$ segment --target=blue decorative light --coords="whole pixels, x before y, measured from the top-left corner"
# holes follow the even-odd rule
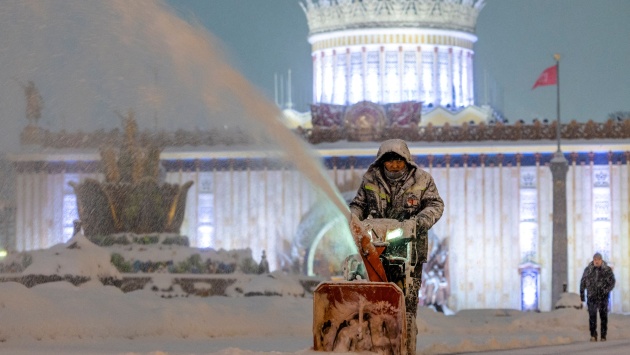
[[[539,276],[540,268],[537,264],[531,263],[524,263],[519,268],[521,275],[521,311],[539,311]]]

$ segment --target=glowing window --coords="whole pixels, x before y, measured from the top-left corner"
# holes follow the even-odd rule
[[[405,52],[403,59],[403,89],[402,100],[405,101],[418,100],[418,78],[416,56],[416,52]]]
[[[433,58],[434,54],[431,52],[422,52],[422,89],[421,93],[425,105],[434,104],[435,100],[435,94],[433,82],[434,82]]]
[[[363,89],[362,58],[362,53],[352,53],[351,56],[350,79],[350,87],[349,100],[351,104],[356,103],[363,100]]]
[[[443,107],[451,103],[453,97],[452,92],[452,88],[449,81],[449,63],[448,59],[449,55],[447,52],[441,51],[438,54],[438,78],[440,94],[440,103]]]
[[[381,102],[380,93],[380,86],[379,82],[380,76],[380,71],[379,52],[373,51],[371,52],[367,52],[366,65],[366,84],[365,91],[366,95],[365,99],[372,102]]]
[[[525,271],[522,276],[522,310],[533,310],[537,309],[538,301],[538,274],[534,271]]]
[[[471,68],[470,62],[471,60],[469,53],[462,53],[462,93],[464,106],[468,106],[473,104],[473,100],[471,88],[471,81],[472,77],[470,72]]]
[[[538,216],[537,203],[537,190],[533,189],[521,189],[520,194],[521,201],[520,202],[520,221],[536,221]]]
[[[211,247],[212,243],[212,238],[214,234],[214,227],[210,226],[204,226],[199,226],[198,229],[198,238],[197,247],[202,248],[207,248]]]
[[[347,69],[346,62],[347,54],[338,54],[336,58],[336,65],[335,70],[336,70],[334,82],[333,98],[332,103],[342,105],[346,103],[346,83]]]
[[[314,81],[315,101],[319,102],[321,101],[322,89],[322,80],[320,64],[322,64],[317,56],[313,64],[314,66]]]
[[[325,102],[330,102],[332,97],[333,85],[333,65],[331,56],[325,56],[322,58],[323,64],[323,73],[322,101]]]
[[[520,225],[519,237],[520,241],[521,261],[533,261],[536,257],[537,252],[538,231],[538,227],[536,222],[521,222]]]
[[[592,172],[593,185],[592,196],[593,246],[596,251],[601,253],[605,260],[610,260],[611,242],[611,212],[610,179],[610,174],[608,166],[595,166]]]
[[[77,202],[74,190],[70,185],[70,182],[79,183],[80,178],[78,174],[64,174],[63,196],[62,209],[62,236],[63,240],[59,242],[66,242],[73,236],[74,228],[74,221],[79,219]]]
[[[63,242],[65,242],[72,238],[74,230],[74,221],[79,219],[79,215],[78,215],[76,195],[72,194],[65,194],[63,197],[62,222],[63,234]]]
[[[384,102],[400,102],[400,79],[398,57],[398,52],[392,51],[385,52],[384,79]]]
[[[538,239],[538,193],[536,180],[537,178],[536,171],[536,167],[522,167],[520,174],[520,189],[519,234],[521,261],[533,261],[537,259]]]
[[[461,67],[462,51],[458,51],[453,54],[453,83],[455,95],[455,106],[459,107],[464,105],[462,95],[462,74]]]
[[[212,173],[201,173],[199,176],[199,192],[197,202],[197,233],[196,247],[205,248],[211,247],[213,242],[215,227],[214,193],[213,187]]]

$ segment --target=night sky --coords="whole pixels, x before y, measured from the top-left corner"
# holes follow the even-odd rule
[[[41,1],[3,0],[0,10],[0,116],[2,123],[0,150],[19,150],[19,134],[26,125],[24,86],[32,80],[44,100],[39,124],[43,129],[77,131],[110,130],[121,126],[120,114],[134,110],[141,129],[170,130],[221,127],[234,123],[234,117],[242,117],[245,126],[261,120],[245,116],[243,111],[257,102],[253,98],[261,93],[268,99],[266,105],[274,107],[274,76],[286,80],[289,68],[292,74],[292,99],[296,109],[305,113],[312,102],[312,63],[307,21],[298,0],[169,0],[165,2],[89,1],[77,0]],[[490,104],[510,121],[556,118],[556,86],[531,89],[541,72],[554,64],[553,53],[560,53],[561,121],[605,121],[611,113],[630,110],[630,0],[488,0],[478,19],[475,64],[476,104]],[[235,87],[226,66],[234,67],[243,78]],[[248,116],[256,115],[257,110],[249,108]],[[260,90],[250,91],[251,84]]]

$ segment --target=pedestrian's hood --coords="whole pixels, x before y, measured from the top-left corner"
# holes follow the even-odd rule
[[[389,139],[391,140],[384,141],[379,148],[375,162],[378,164],[381,158],[387,153],[392,152],[397,154],[404,158],[407,164],[416,165],[413,161],[411,156],[410,151],[405,141],[401,139]]]

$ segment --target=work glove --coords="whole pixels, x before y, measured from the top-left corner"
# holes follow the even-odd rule
[[[431,222],[428,217],[421,215],[419,215],[416,219],[416,226],[417,232],[421,233],[428,232],[431,226]]]

